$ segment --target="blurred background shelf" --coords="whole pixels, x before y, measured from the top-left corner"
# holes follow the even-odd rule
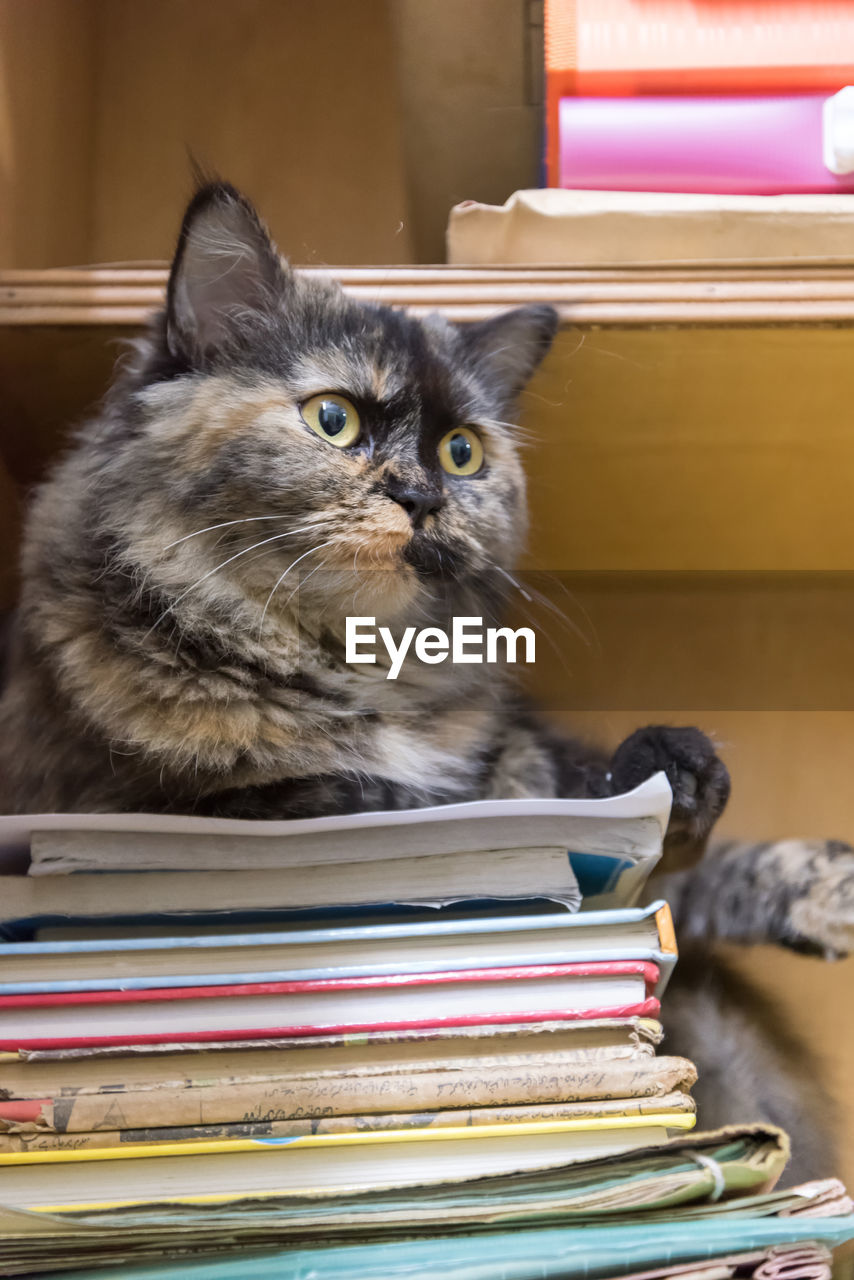
[[[502,201],[510,190],[537,185],[542,111],[542,0],[339,0],[241,0],[239,24],[229,0],[0,0],[0,262],[6,267],[42,267],[169,257],[179,214],[192,187],[189,155],[249,192],[275,228],[281,247],[298,261],[326,264],[442,261],[448,208],[463,198]]]

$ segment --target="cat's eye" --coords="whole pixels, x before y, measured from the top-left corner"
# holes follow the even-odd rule
[[[346,448],[356,441],[360,432],[360,421],[358,412],[350,401],[345,397],[336,393],[325,393],[311,397],[299,407],[304,422],[320,437],[339,448]]]
[[[480,439],[474,431],[467,427],[458,427],[447,433],[441,440],[438,447],[439,458],[442,468],[451,475],[462,476],[472,475],[479,471],[483,463],[483,449]]]

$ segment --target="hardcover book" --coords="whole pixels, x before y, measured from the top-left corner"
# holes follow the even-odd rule
[[[652,993],[660,977],[656,966],[646,961],[603,962],[409,974],[380,977],[124,991],[69,992],[0,996],[0,1049],[71,1047],[97,1043],[110,1044],[267,1038],[271,1035],[309,1036],[321,1032],[358,1032],[485,1023],[538,1022],[610,1017],[657,1016],[660,1004]]]

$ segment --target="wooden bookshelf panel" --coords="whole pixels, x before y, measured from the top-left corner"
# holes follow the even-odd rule
[[[536,446],[526,452],[533,508],[532,563],[559,569],[769,570],[854,568],[854,509],[848,496],[854,468],[854,432],[847,389],[854,350],[854,267],[772,268],[574,270],[570,269],[344,268],[333,273],[354,297],[409,307],[416,314],[436,310],[463,324],[534,298],[556,304],[564,322],[554,349],[522,400],[522,422]],[[14,477],[24,484],[36,478],[68,428],[102,395],[124,339],[137,333],[164,294],[165,268],[0,273],[0,371],[7,394],[0,415],[0,449]]]

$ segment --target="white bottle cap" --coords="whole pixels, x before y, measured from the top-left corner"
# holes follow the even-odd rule
[[[847,86],[825,101],[823,112],[823,161],[827,169],[837,175],[845,175],[854,172],[854,86]]]

